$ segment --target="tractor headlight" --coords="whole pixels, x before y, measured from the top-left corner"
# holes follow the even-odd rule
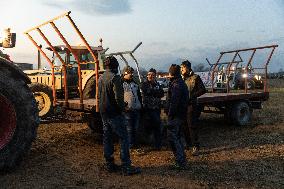
[[[261,80],[261,76],[260,75],[256,75],[254,76],[256,80]]]
[[[248,76],[248,74],[242,74],[243,79],[244,78],[247,78]]]

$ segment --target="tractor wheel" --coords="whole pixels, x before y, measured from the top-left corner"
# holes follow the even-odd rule
[[[247,88],[248,90],[252,90],[255,89],[255,82],[252,80],[248,80],[247,83]]]
[[[96,81],[95,76],[92,76],[87,82],[84,88],[83,93],[83,97],[84,99],[95,98],[96,94]]]
[[[237,86],[236,82],[232,79],[231,79],[227,82],[229,82],[229,88],[232,89],[236,89],[237,87]]]
[[[18,78],[9,70],[2,67],[0,70],[0,171],[9,171],[20,163],[24,156],[29,150],[31,146],[32,142],[36,137],[37,131],[37,127],[39,123],[38,112],[35,100],[33,94],[25,82]]]
[[[52,106],[53,100],[52,90],[49,86],[39,83],[33,83],[29,85],[32,92],[33,92],[36,100],[39,112],[39,117],[43,119],[52,115],[53,113],[53,104]]]
[[[234,104],[233,104],[231,112],[231,116],[233,124],[237,125],[238,126],[244,126],[250,123],[252,117],[252,113],[253,109],[251,108],[247,102],[243,101],[239,102],[238,102]]]
[[[103,125],[101,117],[99,113],[93,113],[86,115],[87,117],[87,123],[92,132],[95,137],[97,141],[102,141],[103,139]]]
[[[101,117],[99,113],[90,113],[92,114],[88,114],[87,117],[88,117],[87,119],[87,123],[89,127],[93,132],[98,133],[102,133],[103,131],[103,125]]]

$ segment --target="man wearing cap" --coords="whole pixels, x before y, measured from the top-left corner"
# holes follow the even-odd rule
[[[187,87],[185,83],[181,77],[180,70],[180,66],[173,63],[169,69],[170,83],[167,98],[167,106],[166,110],[168,117],[167,132],[168,130],[168,139],[174,155],[176,160],[175,165],[174,163],[174,168],[179,169],[187,169],[187,161],[185,153],[183,144],[181,140],[181,132],[183,120],[186,119],[187,110],[188,96],[188,91]]]
[[[124,97],[124,101],[126,105],[125,111],[124,113],[127,123],[127,128],[130,147],[130,149],[137,147],[136,140],[136,130],[138,129],[140,116],[140,112],[142,99],[139,86],[138,85],[133,79],[133,74],[134,70],[131,66],[126,66],[123,70],[122,77],[123,81]]]
[[[123,88],[121,78],[117,73],[119,64],[116,58],[112,56],[106,58],[104,62],[106,70],[99,78],[99,108],[103,123],[103,137],[104,153],[104,157],[106,161],[106,169],[110,172],[114,172],[122,170],[122,173],[127,175],[136,174],[141,172],[140,168],[138,167],[131,166],[131,163],[129,151],[129,145],[125,119],[122,113],[125,107],[124,103]],[[113,132],[119,137],[121,146],[120,151],[120,156],[122,165],[120,167],[114,163],[114,157]]]
[[[189,100],[187,118],[187,122],[184,126],[184,135],[188,146],[192,145],[192,154],[194,155],[198,155],[198,152],[200,148],[200,146],[198,134],[198,119],[200,112],[200,108],[197,104],[197,97],[203,95],[206,91],[205,87],[200,77],[192,71],[191,67],[191,63],[187,60],[186,60],[182,62],[181,67],[181,73],[184,80],[188,88],[189,94]]]
[[[164,91],[160,85],[156,80],[156,70],[152,68],[148,72],[147,76],[147,80],[142,84],[141,90],[142,88],[143,107],[145,115],[147,121],[147,125],[145,125],[146,132],[151,133],[153,132],[154,136],[154,149],[156,150],[160,150],[162,143],[161,145],[162,140],[161,123],[160,115],[161,111],[161,99],[164,95]]]

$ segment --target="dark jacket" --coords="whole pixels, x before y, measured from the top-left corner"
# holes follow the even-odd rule
[[[100,113],[106,113],[111,116],[113,116],[121,114],[124,109],[124,99],[123,88],[121,78],[119,75],[116,75],[109,70],[108,69],[100,76],[99,81],[99,107]]]
[[[185,83],[181,77],[175,77],[177,78],[172,78],[170,83],[167,98],[167,108],[169,121],[170,120],[177,118],[183,119],[186,117],[187,111],[188,100],[189,94],[188,96],[188,91],[187,87]]]
[[[164,95],[164,92],[162,88],[159,83],[155,81],[156,82],[151,82],[147,80],[148,81],[143,82],[142,85],[141,90],[142,88],[143,107],[146,109],[160,109],[161,107],[161,99]]]
[[[198,97],[206,93],[206,89],[204,85],[202,80],[201,80],[200,76],[199,76],[193,72],[192,72],[188,75],[184,76],[184,78],[183,78],[187,86],[189,93],[189,102],[191,103],[195,103]]]

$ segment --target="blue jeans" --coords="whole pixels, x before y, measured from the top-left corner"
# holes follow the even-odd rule
[[[171,148],[176,159],[176,163],[180,165],[184,164],[187,162],[186,157],[184,150],[184,147],[181,140],[181,130],[182,122],[180,119],[176,118],[172,120],[169,120],[167,130],[168,128],[168,138]]]
[[[153,131],[155,143],[154,144],[155,148],[160,149],[162,144],[162,139],[161,122],[160,115],[161,111],[158,109],[145,109],[145,119],[147,120],[147,124],[145,125],[146,133],[151,134]]]
[[[120,141],[120,157],[122,164],[122,166],[127,166],[131,165],[131,163],[129,151],[129,145],[125,119],[123,115],[111,116],[106,115],[108,114],[102,113],[101,115],[103,123],[103,135],[104,155],[105,159],[107,163],[111,163],[115,161],[113,155],[114,151],[113,138],[113,133],[114,133],[119,137]]]
[[[133,111],[128,111],[124,113],[125,118],[127,122],[127,129],[128,133],[129,143],[130,148],[134,147],[136,144],[136,132],[139,126],[140,112],[139,110],[135,110]]]

